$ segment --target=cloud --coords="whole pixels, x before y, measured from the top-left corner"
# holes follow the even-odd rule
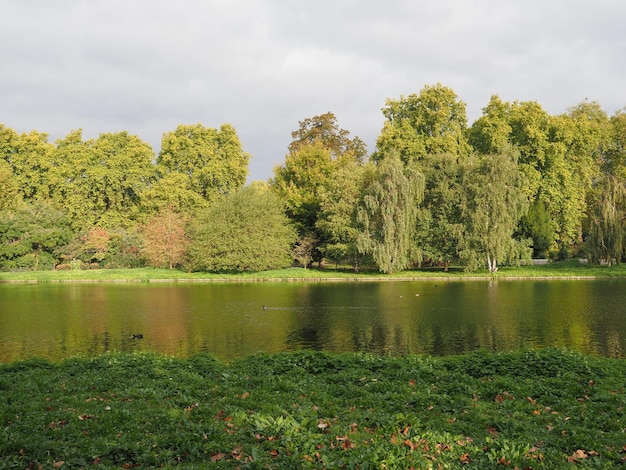
[[[621,22],[626,15],[626,5],[618,0],[601,0],[591,3],[578,0],[548,0],[541,2],[478,0],[427,0],[423,1],[323,0],[307,4],[285,0],[134,0],[130,2],[119,0],[25,0],[4,3],[0,23],[0,52],[4,60],[0,72],[0,122],[22,133],[34,129],[50,133],[52,140],[65,136],[72,129],[83,128],[85,137],[122,130],[137,134],[158,150],[162,134],[183,123],[201,123],[215,128],[227,121],[235,126],[246,150],[254,156],[250,166],[252,180],[270,178],[273,166],[282,162],[293,131],[303,119],[330,111],[337,116],[340,126],[365,140],[371,152],[384,121],[380,110],[386,99],[419,92],[424,85],[440,82],[452,88],[467,105],[470,122],[477,117],[493,93],[507,100],[536,100],[549,112],[557,114],[587,98],[598,101],[609,114],[626,105],[624,81],[626,41]]]

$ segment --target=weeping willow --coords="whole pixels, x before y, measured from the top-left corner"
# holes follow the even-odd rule
[[[590,229],[587,247],[589,260],[594,263],[610,264],[620,263],[624,250],[624,245],[626,213],[626,188],[623,182],[612,176],[608,176],[604,181],[599,194],[590,214]]]
[[[357,237],[357,248],[362,254],[371,255],[381,272],[386,273],[398,272],[410,266],[413,256],[412,250],[414,242],[417,212],[417,208],[423,197],[424,189],[424,177],[411,167],[406,168],[396,153],[392,153],[384,158],[374,169],[364,182],[365,186],[363,198],[357,213],[357,219],[361,232]]]

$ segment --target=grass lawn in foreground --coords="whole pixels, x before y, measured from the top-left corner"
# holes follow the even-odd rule
[[[225,364],[206,354],[180,359],[150,354],[108,354],[92,359],[74,358],[55,364],[37,360],[0,365],[0,468],[170,468],[357,468],[361,469],[454,468],[610,468],[624,464],[626,453],[626,362],[585,356],[562,349],[493,354],[481,351],[462,356],[441,358],[425,356],[390,357],[367,354],[330,354],[307,351],[253,356]]]

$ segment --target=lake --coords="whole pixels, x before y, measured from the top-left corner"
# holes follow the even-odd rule
[[[154,351],[183,358],[198,352],[209,352],[224,361],[255,353],[310,349],[337,352],[357,351],[399,355],[413,353],[444,355],[465,353],[480,348],[496,351],[559,346],[594,355],[623,358],[626,345],[626,280],[472,281],[325,282],[189,283],[0,284],[0,362],[6,363],[36,357],[56,361],[73,355],[94,356],[110,351]],[[143,339],[132,339],[133,334],[143,334]]]

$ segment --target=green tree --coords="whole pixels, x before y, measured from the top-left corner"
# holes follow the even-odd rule
[[[323,255],[336,263],[348,261],[358,270],[363,261],[363,256],[359,251],[357,245],[358,229],[356,221],[357,208],[361,197],[361,182],[366,167],[356,162],[352,162],[332,173],[320,192],[320,206],[316,226],[319,231],[324,242],[320,248]]]
[[[619,264],[624,253],[626,233],[626,188],[624,181],[612,176],[606,176],[596,189],[594,200],[589,214],[590,222],[590,232],[585,244],[589,260],[594,263],[604,263],[610,265],[614,263]]]
[[[503,102],[497,95],[493,95],[486,107],[482,108],[482,116],[475,121],[468,130],[468,140],[472,148],[477,152],[484,155],[495,154],[510,144],[510,139],[512,131],[510,123],[511,117],[511,104],[507,102]]]
[[[361,165],[365,154],[365,147],[362,141],[357,137],[350,139],[348,131],[340,129],[332,112],[299,122],[301,127],[292,133],[293,140],[289,147],[289,151],[283,164],[275,168],[274,177],[269,181],[272,188],[285,205],[287,215],[294,223],[300,238],[300,246],[315,239],[313,250],[313,259],[320,262],[324,256],[322,252],[327,243],[326,234],[318,226],[323,192],[333,176],[346,166]]]
[[[387,100],[386,104],[382,111],[385,118],[384,126],[377,140],[375,153],[372,158],[377,161],[383,159],[391,151],[399,152],[401,160],[406,164],[412,161],[422,159],[425,155],[449,153],[461,157],[467,157],[470,153],[471,149],[467,140],[467,120],[465,103],[461,102],[453,90],[438,83],[433,86],[426,86],[421,90],[419,95],[412,94],[407,97],[402,97],[398,100]]]
[[[288,216],[294,223],[301,237],[316,234],[315,226],[320,208],[320,192],[335,168],[331,153],[320,141],[312,144],[300,147],[295,151],[287,154],[284,164],[274,169],[275,176],[270,182],[271,187],[285,204],[286,212]]]
[[[152,162],[154,154],[150,146],[136,137],[124,132],[109,134],[101,134],[98,138],[87,141],[82,141],[82,130],[71,132],[65,139],[58,141],[53,157],[53,163],[50,173],[51,194],[56,201],[68,211],[72,225],[77,231],[86,230],[96,225],[106,228],[117,227],[128,227],[140,217],[141,193],[154,181],[155,171]]]
[[[464,181],[465,196],[462,205],[465,232],[461,249],[461,258],[465,260],[468,269],[472,269],[485,262],[490,273],[498,270],[498,262],[514,262],[521,258],[526,258],[530,256],[525,242],[518,242],[512,237],[520,219],[527,209],[528,201],[523,191],[525,179],[517,167],[517,155],[514,149],[510,148],[498,154],[490,156],[480,156],[469,162]]]
[[[463,236],[463,223],[460,204],[463,194],[463,175],[465,168],[465,159],[461,162],[455,155],[447,154],[431,154],[420,161],[419,167],[425,179],[424,199],[421,205],[418,217],[418,238],[424,252],[424,258],[433,263],[443,265],[446,272],[450,264],[459,260],[458,252]]]
[[[188,268],[193,271],[235,272],[258,271],[288,267],[292,262],[292,247],[296,237],[295,231],[284,213],[283,206],[271,191],[249,186],[224,196],[203,212],[199,213],[190,225],[189,235],[190,243],[188,250]]]
[[[60,262],[63,253],[73,234],[66,216],[63,212],[55,209],[45,202],[35,201],[21,204],[17,208],[0,211],[0,269],[51,269]]]
[[[415,237],[417,208],[423,196],[424,186],[423,176],[415,170],[415,165],[404,166],[397,153],[391,153],[374,166],[369,168],[363,180],[362,198],[357,213],[357,221],[360,231],[357,238],[357,244],[359,251],[372,257],[381,272],[392,273],[408,268],[416,258],[415,247]]]
[[[234,127],[228,124],[224,124],[218,129],[204,127],[201,123],[193,125],[180,125],[172,132],[168,132],[163,135],[161,150],[157,159],[158,171],[164,176],[170,173],[176,173],[184,175],[188,178],[188,182],[184,187],[195,192],[210,203],[216,200],[220,195],[235,191],[242,187],[246,180],[248,172],[249,154],[244,152]]]

